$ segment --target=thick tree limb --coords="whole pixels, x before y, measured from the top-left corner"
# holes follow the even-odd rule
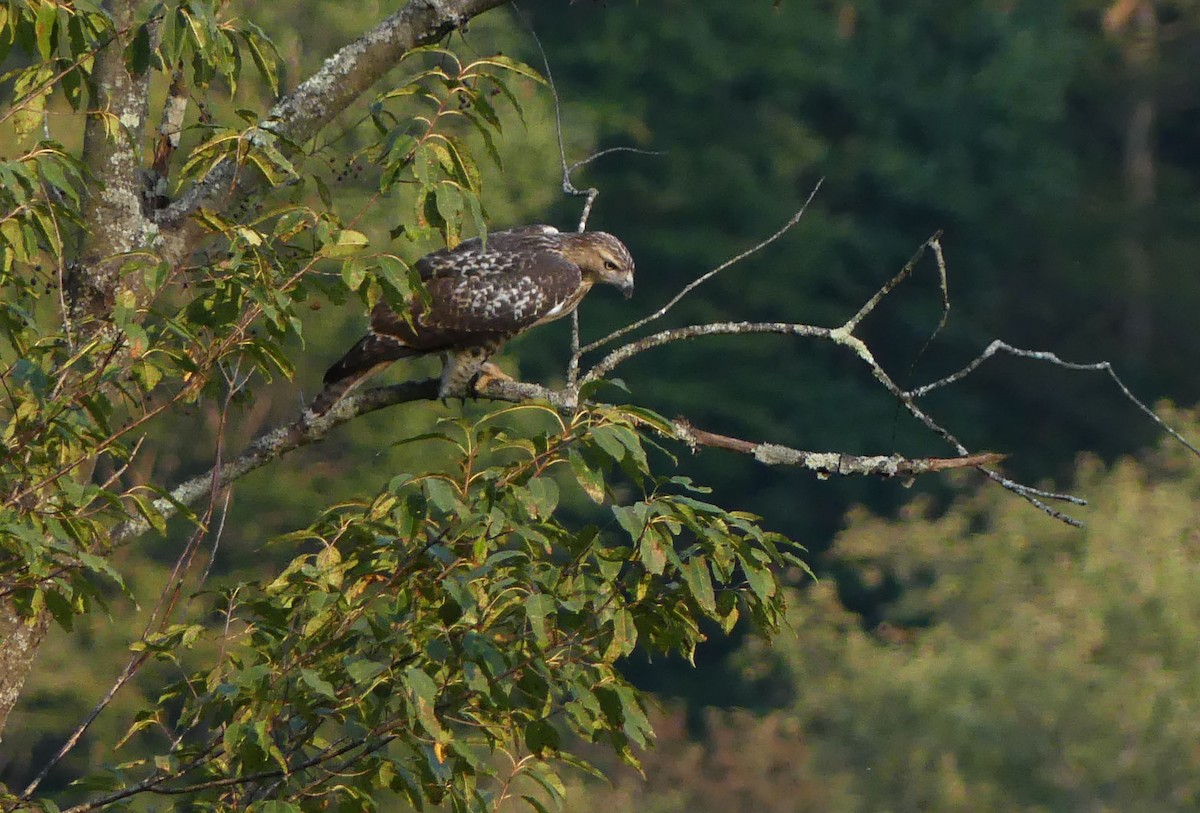
[[[327,59],[318,71],[275,105],[259,127],[265,137],[276,136],[294,144],[306,141],[347,108],[413,48],[435,42],[481,13],[505,4],[510,0],[412,0],[407,5],[381,22],[374,28]],[[220,210],[245,192],[246,182],[234,160],[227,159],[216,166],[204,179],[159,213],[158,222],[166,230],[178,230],[186,226],[187,217],[202,207]]]
[[[438,379],[427,379],[356,392],[344,398],[319,417],[306,412],[294,422],[262,434],[238,457],[203,474],[189,479],[170,490],[168,498],[160,498],[153,503],[153,508],[165,518],[173,517],[181,508],[192,505],[249,473],[296,449],[322,440],[335,428],[355,418],[389,406],[419,400],[434,400],[438,394]],[[146,532],[151,526],[141,517],[127,521],[113,530],[110,542],[117,544]]]
[[[405,403],[438,399],[439,380],[431,378],[364,390],[350,394],[318,417],[307,411],[296,421],[261,434],[238,458],[181,483],[170,491],[170,497],[157,500],[153,507],[167,519],[252,472],[301,447],[322,441],[333,429],[371,412]],[[864,456],[801,450],[777,444],[752,442],[700,430],[684,419],[671,420],[672,437],[695,450],[705,446],[749,454],[764,465],[801,467],[825,478],[833,474],[906,477],[958,468],[978,468],[1000,462],[1004,455],[985,453],[952,458],[930,458],[910,459],[898,455]],[[578,395],[573,389],[553,390],[534,384],[511,380],[490,379],[479,392],[460,395],[514,403],[542,401],[567,414],[578,408]],[[110,540],[116,545],[151,529],[147,521],[138,517],[114,529]]]

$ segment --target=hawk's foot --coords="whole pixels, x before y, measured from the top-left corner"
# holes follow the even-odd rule
[[[489,361],[482,364],[472,384],[472,388],[476,394],[482,393],[494,381],[509,382],[516,380],[502,371],[496,364]]]

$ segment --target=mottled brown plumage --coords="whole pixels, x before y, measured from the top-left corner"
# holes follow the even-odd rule
[[[570,314],[596,282],[618,286],[628,298],[633,289],[634,262],[624,244],[605,232],[564,233],[548,226],[530,226],[488,234],[486,240],[470,239],[451,249],[443,249],[420,258],[415,267],[429,295],[428,305],[414,298],[406,318],[380,302],[372,311],[369,333],[325,373],[325,389],[312,404],[312,412],[322,414],[371,373],[401,358],[436,353],[443,353],[444,363],[440,391],[442,396],[461,391],[475,380],[489,357],[508,339],[528,329]]]

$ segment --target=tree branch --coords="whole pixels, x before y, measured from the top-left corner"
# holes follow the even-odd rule
[[[1052,352],[1021,349],[997,339],[992,341],[981,354],[960,370],[941,379],[911,390],[910,395],[914,398],[919,398],[936,389],[958,382],[976,370],[986,361],[998,353],[1003,352],[1022,358],[1045,362],[1068,370],[1104,372],[1113,380],[1125,398],[1154,422],[1161,429],[1194,454],[1200,458],[1200,449],[1161,419],[1149,406],[1135,395],[1118,375],[1110,362],[1082,363],[1065,361]]]
[[[925,249],[932,248],[937,260],[944,307],[938,331],[944,323],[948,309],[946,273],[938,235],[934,234],[901,270],[884,284],[858,311],[839,327],[833,329],[809,325],[786,323],[713,323],[663,331],[625,345],[612,352],[592,368],[580,379],[585,383],[605,376],[627,359],[646,350],[674,342],[706,335],[731,335],[751,333],[772,333],[825,339],[849,349],[866,364],[875,378],[915,418],[954,449],[962,459],[976,456],[949,431],[918,406],[913,395],[899,387],[876,360],[867,345],[853,334],[853,330],[902,282],[912,274]],[[977,467],[996,483],[1026,500],[1049,516],[1076,527],[1083,526],[1080,521],[1048,505],[1044,500],[1055,500],[1086,506],[1086,501],[1074,495],[1042,490],[1011,480],[988,466],[985,458]],[[687,287],[669,303],[667,308],[689,290],[729,263],[725,263]],[[740,259],[760,249],[781,234],[782,230],[773,237],[735,258]],[[592,347],[623,334],[619,330]],[[639,325],[658,317],[652,316],[634,324]]]
[[[781,227],[772,235],[739,254],[722,263],[688,284],[677,294],[657,311],[650,315],[623,327],[598,340],[592,342],[580,349],[579,353],[585,353],[603,346],[660,318],[690,292],[722,271],[758,252],[775,242],[799,222],[823,183],[823,179],[818,181],[800,209]]]
[[[371,30],[327,59],[319,70],[276,104],[259,126],[263,137],[274,136],[294,144],[306,141],[347,108],[413,48],[436,42],[477,15],[504,4],[510,0],[412,0],[406,6],[388,17]],[[254,187],[239,174],[235,160],[227,159],[218,164],[207,176],[159,214],[158,222],[165,229],[178,229],[184,226],[189,215],[202,207],[221,209]]]
[[[170,490],[169,497],[156,500],[153,507],[166,519],[246,475],[299,448],[321,441],[335,428],[377,410],[415,401],[438,399],[440,379],[431,378],[364,390],[348,395],[319,417],[307,410],[295,421],[263,433],[238,458],[187,480]],[[905,458],[899,455],[865,456],[801,450],[770,443],[756,443],[707,432],[681,418],[670,421],[672,439],[685,443],[694,450],[706,446],[748,454],[765,465],[801,467],[824,477],[834,474],[910,477],[955,468],[976,468],[997,463],[1005,457],[990,452],[953,458]],[[504,379],[488,379],[477,392],[452,393],[452,397],[474,397],[513,403],[544,401],[565,414],[578,409],[578,392],[569,388],[554,390],[536,384]],[[111,538],[115,545],[147,532],[151,525],[141,517],[127,521],[113,530]]]
[[[681,419],[674,422],[680,438],[693,447],[706,446],[726,449],[751,456],[764,465],[790,465],[808,469],[826,478],[832,475],[873,475],[885,477],[911,477],[922,474],[962,468],[975,468],[997,464],[1005,459],[1005,455],[994,453],[982,453],[952,458],[931,458],[909,459],[898,455],[878,456],[853,455],[835,452],[816,452],[802,451],[771,443],[757,443],[697,429]]]
[[[296,449],[322,440],[335,428],[359,416],[396,404],[419,400],[432,400],[438,397],[438,379],[427,379],[361,391],[344,398],[319,417],[307,410],[295,421],[262,434],[236,459],[187,480],[169,491],[169,496],[154,501],[153,508],[165,519],[172,517],[182,508],[192,505],[249,473]],[[114,529],[111,536],[112,543],[117,544],[146,532],[150,527],[148,521],[140,517],[121,524]]]

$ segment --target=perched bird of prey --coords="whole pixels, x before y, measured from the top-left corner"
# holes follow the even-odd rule
[[[372,310],[369,332],[325,373],[325,389],[312,404],[312,413],[323,414],[363,379],[398,359],[436,353],[442,354],[444,362],[439,393],[442,399],[475,383],[491,354],[506,340],[534,326],[566,316],[576,308],[585,294],[598,282],[616,286],[629,298],[634,287],[634,262],[627,248],[616,237],[604,232],[563,233],[550,226],[535,225],[487,234],[486,242],[472,238],[451,249],[438,250],[420,259],[415,266],[430,298],[427,303],[414,296],[406,318],[381,302]]]

